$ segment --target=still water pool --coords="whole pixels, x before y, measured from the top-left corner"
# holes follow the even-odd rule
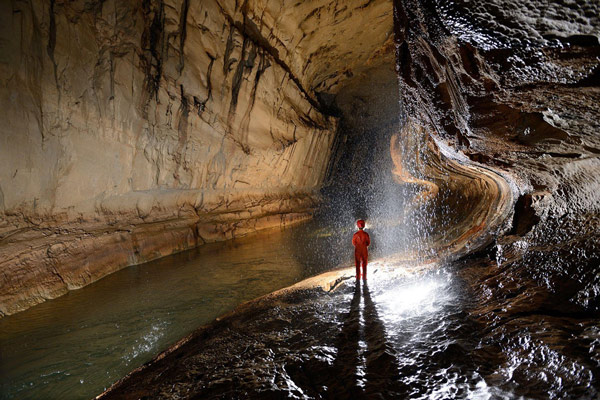
[[[282,288],[350,260],[352,248],[347,236],[352,232],[337,233],[321,229],[318,220],[283,230],[273,230],[225,242],[212,244],[140,265],[126,268],[82,289],[0,320],[0,398],[5,399],[83,399],[95,396],[133,369],[141,365],[196,328],[231,310],[240,303]]]

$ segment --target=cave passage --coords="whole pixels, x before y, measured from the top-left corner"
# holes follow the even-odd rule
[[[9,399],[84,398],[100,394],[101,399],[164,398],[407,398],[424,399],[596,398],[600,397],[600,7],[598,1],[404,0],[278,0],[20,1],[0,2],[0,252],[0,397]],[[372,241],[367,283],[353,280],[351,239],[356,219],[365,219]]]

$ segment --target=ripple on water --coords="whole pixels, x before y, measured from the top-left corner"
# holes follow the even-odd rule
[[[350,255],[344,247],[330,244],[344,236],[336,233],[330,237],[315,238],[314,227],[323,227],[322,223],[316,221],[284,231],[269,231],[227,242],[210,244],[194,250],[174,255],[142,265],[126,268],[86,287],[12,316],[0,319],[0,398],[36,399],[76,399],[92,397],[190,332],[243,302],[287,286],[333,266],[331,261]],[[331,254],[338,247],[343,254]],[[314,250],[314,254],[305,252],[308,247]],[[325,253],[329,262],[323,262]]]

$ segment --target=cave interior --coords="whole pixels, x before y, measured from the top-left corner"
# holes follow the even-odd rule
[[[349,2],[330,0],[218,0],[76,1],[10,0],[0,4],[0,76],[2,80],[0,150],[0,317],[5,318],[93,283],[117,271],[211,243],[236,238],[268,228],[284,228],[317,216],[335,235],[347,235],[358,218],[366,219],[377,257],[395,257],[410,265],[451,266],[474,299],[465,313],[481,329],[480,348],[502,354],[497,362],[516,365],[504,381],[497,370],[477,371],[508,393],[537,397],[546,392],[553,398],[593,398],[599,394],[600,354],[600,28],[598,1],[488,0],[364,0]],[[109,397],[145,381],[123,381]],[[384,393],[407,393],[397,386]],[[360,293],[368,309],[371,299]]]

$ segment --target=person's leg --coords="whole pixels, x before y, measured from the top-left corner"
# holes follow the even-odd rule
[[[361,261],[359,257],[355,254],[355,260],[356,274],[356,278],[357,280],[360,279],[360,269]]]
[[[368,260],[367,256],[364,256],[362,260],[362,267],[363,271],[362,276],[363,280],[366,280],[367,278],[367,268]]]

